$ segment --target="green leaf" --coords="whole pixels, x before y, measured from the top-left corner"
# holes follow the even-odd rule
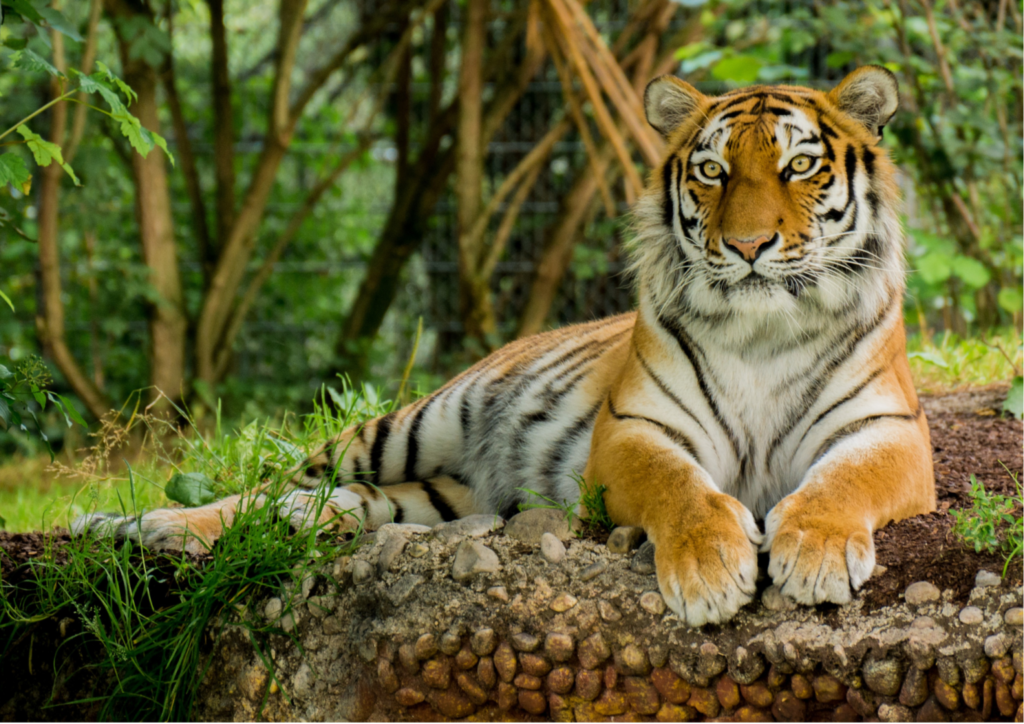
[[[169,499],[187,506],[192,507],[208,504],[214,500],[216,496],[213,490],[213,482],[205,475],[201,473],[181,473],[173,476],[165,487],[164,492]]]
[[[119,130],[137,152],[145,158],[152,149],[153,145],[149,132],[141,126],[141,122],[127,110],[123,109],[112,114],[113,119],[119,122]]]
[[[31,181],[31,176],[22,158],[16,154],[12,153],[0,154],[0,185],[12,184],[20,189],[26,184]]]
[[[1024,377],[1020,376],[1015,376],[1010,387],[1007,398],[1004,402],[1002,409],[1012,415],[1019,420],[1024,419]]]
[[[734,81],[742,83],[750,83],[756,80],[763,63],[759,58],[747,55],[737,55],[719,61],[712,69],[711,74],[715,79]]]
[[[3,46],[12,50],[23,50],[27,45],[27,38],[7,37],[2,44]]]
[[[997,298],[999,306],[1011,314],[1021,311],[1024,306],[1024,291],[1019,287],[1012,288],[1007,287],[1000,289]]]
[[[17,132],[26,139],[29,150],[31,151],[37,164],[44,167],[49,165],[55,159],[60,165],[64,163],[60,146],[52,142],[47,141],[23,124],[17,127]]]
[[[129,102],[134,102],[137,98],[137,94],[123,81],[117,76],[101,61],[97,61],[96,65],[98,69],[98,75],[99,75],[115,85],[125,96]]]
[[[0,397],[0,427],[5,430],[7,430],[11,421],[11,409],[9,403],[2,397]]]
[[[914,351],[907,354],[908,359],[920,359],[928,363],[944,369],[948,369],[948,365],[942,357],[936,353],[932,352],[924,352]]]
[[[13,67],[26,70],[44,72],[54,77],[61,78],[66,78],[66,76],[54,66],[29,48],[25,48],[12,54]]]
[[[991,277],[990,273],[982,263],[975,259],[962,255],[958,255],[953,260],[953,272],[967,285],[975,289],[980,288],[987,284]]]
[[[826,66],[834,69],[843,67],[855,59],[855,53],[848,51],[831,52],[826,58]]]
[[[66,415],[69,416],[72,421],[83,427],[88,427],[86,423],[77,410],[67,399],[62,396],[48,391],[48,395],[52,398],[57,398],[66,411]]]
[[[80,186],[82,185],[70,165],[66,163],[61,163],[61,168],[69,175],[76,186]]]
[[[0,365],[0,380],[8,379],[13,376],[13,375],[7,367]]]

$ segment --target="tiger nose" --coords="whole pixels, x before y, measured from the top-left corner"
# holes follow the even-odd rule
[[[725,242],[726,246],[733,250],[748,262],[753,263],[772,243],[778,235],[774,234],[772,235],[763,235],[753,239],[746,239],[742,240],[734,238],[727,239]]]

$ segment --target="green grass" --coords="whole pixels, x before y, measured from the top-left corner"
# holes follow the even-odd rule
[[[215,545],[215,556],[198,564],[189,556],[151,555],[131,541],[76,539],[56,550],[52,538],[44,554],[26,563],[32,574],[0,581],[0,658],[38,622],[68,614],[83,622],[83,631],[61,646],[86,644],[101,652],[99,663],[107,688],[95,694],[102,707],[98,719],[188,720],[203,674],[199,645],[211,629],[219,637],[228,618],[244,628],[279,689],[284,689],[265,653],[267,636],[285,632],[247,612],[246,603],[256,596],[282,592],[333,557],[352,553],[360,536],[339,539],[318,528],[295,533],[272,505],[243,507]],[[167,502],[163,487],[170,476],[189,474],[207,479],[217,496],[267,486],[270,499],[285,488],[294,468],[320,440],[390,410],[394,405],[367,388],[359,395],[346,387],[341,392],[323,388],[312,414],[300,420],[286,418],[278,423],[252,422],[226,433],[218,417],[206,432],[193,424],[171,435],[169,426],[158,419],[133,416],[123,427],[110,420],[99,432],[97,444],[79,465],[64,471],[88,479],[71,492],[60,484],[36,495],[7,490],[3,496],[16,504],[8,513],[10,523],[34,528],[64,521],[82,512],[99,509],[134,515]],[[113,463],[117,443],[129,440],[136,424],[148,442],[138,469],[125,462]],[[325,481],[315,492],[317,520],[336,481]],[[191,422],[187,409],[178,412]]]
[[[977,552],[1001,552],[1005,560],[1003,574],[1005,579],[1011,562],[1024,553],[1024,528],[1022,487],[1018,477],[1007,469],[1007,474],[1011,475],[1017,492],[1015,497],[991,493],[971,474],[971,508],[948,511],[954,519],[953,532]]]
[[[1024,356],[1021,333],[1015,329],[1008,329],[989,335],[965,339],[948,332],[936,336],[916,334],[908,337],[907,347],[911,370],[916,388],[921,392],[939,394],[967,387],[1008,381],[1021,374],[1022,360]]]
[[[521,511],[535,508],[550,509],[562,512],[567,521],[571,524],[574,517],[579,517],[582,524],[582,528],[575,533],[581,537],[586,531],[600,529],[610,530],[615,527],[605,507],[604,493],[607,489],[605,485],[589,484],[577,473],[573,473],[573,478],[579,487],[580,495],[578,501],[563,500],[560,502],[530,489],[522,488],[516,489],[532,496],[529,502],[520,503],[517,508]]]

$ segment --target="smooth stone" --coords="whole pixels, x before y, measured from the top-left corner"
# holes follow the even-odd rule
[[[941,594],[940,590],[932,583],[925,581],[920,581],[909,585],[904,594],[904,600],[909,604],[917,606],[934,601],[939,601]]]
[[[613,604],[604,600],[598,600],[598,610],[602,619],[607,622],[614,622],[619,620],[623,617],[621,614]]]
[[[664,613],[666,609],[666,605],[664,600],[660,593],[656,591],[647,591],[641,595],[639,602],[641,608],[651,614],[658,616]]]
[[[1024,608],[1020,607],[1014,607],[1007,610],[1004,615],[1004,622],[1009,626],[1019,627],[1024,625]]]
[[[565,557],[566,553],[566,549],[563,543],[553,534],[549,532],[542,533],[540,544],[540,551],[543,558],[552,564],[559,564]]]
[[[999,586],[1002,580],[1001,576],[990,571],[982,569],[977,572],[975,579],[975,587],[981,588],[988,587]]]
[[[638,546],[640,538],[645,534],[643,528],[638,526],[619,526],[612,531],[607,542],[607,546],[613,553],[626,554]]]
[[[993,659],[998,659],[1005,655],[1012,643],[1010,638],[1004,633],[990,635],[985,639],[983,648],[986,656]]]
[[[491,514],[475,514],[452,521],[441,523],[430,529],[439,540],[447,542],[461,537],[472,538],[480,537],[501,529],[506,523],[504,519],[499,516]]]
[[[578,527],[578,520],[574,518],[571,526],[564,513],[558,510],[543,508],[532,508],[523,511],[512,517],[504,527],[504,534],[529,545],[539,545],[544,533],[551,533],[561,541],[565,541],[572,537],[572,528]]]
[[[643,543],[639,548],[633,558],[630,565],[631,570],[641,575],[649,575],[655,573],[655,553],[654,544],[648,540]]]
[[[586,582],[595,578],[606,570],[607,570],[608,564],[603,560],[599,560],[583,568],[580,572],[579,577],[581,581]]]
[[[402,535],[398,534],[392,534],[387,537],[379,556],[377,566],[377,574],[381,575],[390,570],[392,566],[404,550],[408,543],[408,539]]]
[[[984,619],[984,615],[981,609],[975,606],[967,606],[960,611],[958,618],[963,624],[974,625],[982,623]]]
[[[405,550],[410,557],[417,558],[424,557],[429,551],[429,547],[421,543],[413,543]]]
[[[281,614],[283,609],[283,603],[281,599],[274,596],[267,601],[264,607],[264,617],[271,621],[276,621]]]
[[[388,593],[390,599],[393,604],[397,606],[405,603],[422,584],[426,580],[422,575],[409,573],[405,575],[394,584],[390,589]]]
[[[495,599],[503,602],[507,602],[510,600],[506,588],[503,586],[495,586],[487,589],[487,595]]]
[[[495,552],[478,541],[474,540],[464,540],[457,549],[452,569],[452,577],[459,582],[465,582],[482,573],[494,573],[500,569],[500,562]]]
[[[558,596],[549,604],[549,608],[554,611],[559,613],[564,612],[576,606],[578,601],[576,597],[568,593],[563,593]]]

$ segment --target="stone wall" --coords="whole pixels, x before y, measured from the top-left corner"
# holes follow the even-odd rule
[[[273,677],[255,653],[244,630],[229,621],[212,654],[214,658],[201,690],[198,717],[212,719],[411,720],[602,720],[874,721],[1022,720],[1021,592],[999,583],[999,577],[980,573],[966,606],[924,582],[911,587],[901,603],[869,613],[858,600],[846,607],[799,608],[767,586],[759,603],[746,607],[729,625],[687,629],[667,609],[657,590],[650,544],[629,550],[636,539],[621,530],[606,545],[573,537],[566,522],[554,511],[534,510],[508,521],[482,515],[429,529],[421,526],[386,525],[355,555],[255,606],[248,614],[275,620],[286,634],[272,637]]]

